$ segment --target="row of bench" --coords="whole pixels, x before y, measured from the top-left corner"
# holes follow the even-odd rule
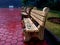
[[[22,15],[26,16],[26,18],[23,18],[24,24],[25,24],[24,33],[24,39],[25,41],[29,41],[32,37],[36,37],[40,39],[41,40],[45,39],[44,38],[44,32],[46,20],[49,9],[50,8],[44,7],[42,11],[38,10],[36,9],[38,8],[33,7],[35,8],[26,8],[25,11],[22,11]]]

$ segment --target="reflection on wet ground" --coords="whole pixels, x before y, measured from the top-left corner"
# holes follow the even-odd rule
[[[22,31],[23,33],[22,28],[21,20],[21,16],[20,13],[21,15],[20,9],[15,9],[17,8],[12,9],[12,10],[8,8],[0,8],[0,45],[23,45],[23,41],[22,43],[23,39]]]

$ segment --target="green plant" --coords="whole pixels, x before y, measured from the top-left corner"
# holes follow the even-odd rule
[[[46,28],[50,30],[53,34],[60,38],[60,24],[57,24],[50,22],[47,20],[46,24]],[[47,18],[52,17],[59,17],[60,19],[60,12],[58,11],[52,11],[54,10],[50,11]]]
[[[22,2],[24,6],[27,5],[28,0],[22,0]]]

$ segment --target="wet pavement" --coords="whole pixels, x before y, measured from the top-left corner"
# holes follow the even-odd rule
[[[22,25],[21,14],[20,9],[14,8],[15,9],[4,8],[0,8],[0,45],[23,45],[23,37],[22,33],[23,33]]]

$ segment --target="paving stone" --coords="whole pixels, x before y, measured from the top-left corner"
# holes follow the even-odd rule
[[[21,38],[23,37],[23,36],[21,34],[16,37]]]
[[[0,45],[1,45],[5,44],[5,41],[0,41]]]
[[[7,38],[9,36],[4,34],[4,35],[2,36]]]
[[[22,35],[22,31],[17,33],[19,34],[17,35]]]
[[[12,39],[12,37],[14,36],[10,35],[6,38],[10,39],[8,38]]]
[[[11,42],[13,40],[11,39],[6,39],[6,42]]]
[[[19,41],[23,41],[25,39],[21,38],[16,39]]]
[[[3,36],[5,34],[1,33],[0,32],[0,36]]]
[[[9,33],[9,35],[13,35],[13,33]]]
[[[0,35],[0,39],[4,36]]]
[[[6,37],[2,37],[1,40],[6,40]]]
[[[9,32],[5,32],[5,34],[9,34]]]
[[[11,45],[11,43],[6,43],[3,45]]]
[[[5,32],[2,30],[0,33],[4,34]]]
[[[16,35],[15,37],[11,38],[13,39],[17,39]]]
[[[17,40],[12,40],[11,43],[17,43]]]
[[[16,43],[12,43],[11,45],[18,45]]]
[[[17,45],[24,45],[24,43],[22,42],[18,42]]]

